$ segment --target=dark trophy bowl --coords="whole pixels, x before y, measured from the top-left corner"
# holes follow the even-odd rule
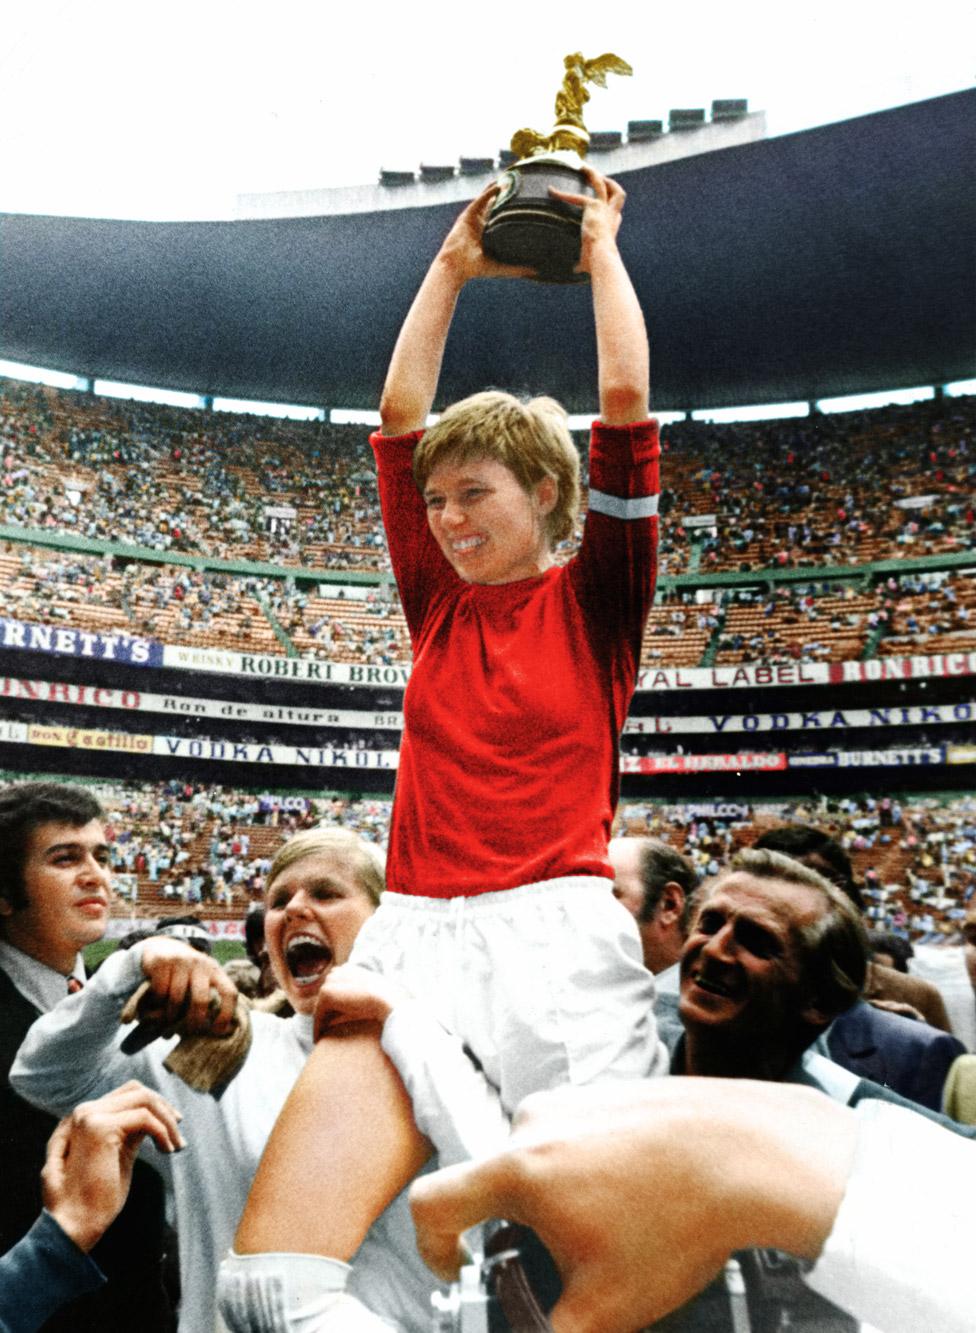
[[[594,191],[583,172],[552,157],[526,158],[506,170],[499,178],[501,189],[489,213],[483,232],[483,248],[486,255],[504,264],[532,267],[540,281],[558,283],[587,282],[587,275],[573,272],[580,257],[580,232],[581,208],[552,197],[549,193],[550,186],[571,193],[593,195]]]

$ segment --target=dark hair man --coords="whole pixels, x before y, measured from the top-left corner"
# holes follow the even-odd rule
[[[906,938],[887,931],[871,930],[869,934],[869,941],[872,951],[872,961],[894,970],[904,975],[908,975],[908,962],[914,955],[914,950],[910,941]]]
[[[41,1207],[40,1174],[55,1120],[16,1097],[9,1085],[9,1073],[20,1042],[35,1019],[68,997],[86,979],[81,949],[104,936],[112,891],[108,848],[100,803],[82,788],[47,782],[31,782],[0,788],[0,1142],[4,1151],[4,1187],[0,1195],[0,1254],[14,1245],[31,1227]],[[135,1328],[162,1332],[173,1325],[159,1274],[163,1240],[163,1186],[156,1172],[137,1162],[133,1188],[121,1219],[108,1231],[92,1256],[110,1280],[104,1290],[67,1307],[44,1328],[126,1333]]]
[[[858,910],[863,914],[865,903],[854,878],[852,864],[846,852],[837,841],[821,830],[809,825],[793,824],[770,829],[760,834],[753,845],[757,849],[775,850],[813,868],[819,874],[842,889]]]
[[[213,942],[198,916],[192,914],[182,916],[163,918],[157,924],[153,933],[158,936],[164,936],[182,940],[196,950],[210,956],[213,952]]]
[[[680,957],[687,930],[692,898],[698,883],[697,871],[688,859],[664,842],[650,837],[614,838],[609,845],[609,855],[614,871],[614,893],[636,919],[641,937],[645,964],[652,973],[661,974],[675,965]]]

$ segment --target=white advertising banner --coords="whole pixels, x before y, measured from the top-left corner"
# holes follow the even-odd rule
[[[976,721],[976,700],[953,704],[924,706],[899,706],[871,709],[811,710],[754,714],[712,714],[688,717],[630,717],[625,724],[624,734],[667,735],[745,733],[783,733],[841,731],[862,728],[890,728],[914,726],[963,724]]]
[[[194,696],[160,694],[134,689],[125,690],[7,676],[0,678],[0,701],[6,698],[87,707],[176,715],[183,717],[307,726],[402,730],[402,712],[332,709],[272,704],[248,703]]]
[[[404,688],[410,675],[410,665],[380,666],[325,662],[309,659],[167,645],[162,649],[162,665],[176,669],[247,676],[255,678],[358,685],[373,688]]]
[[[157,714],[218,721],[253,722],[286,726],[402,731],[403,716],[401,711],[344,709],[241,702],[206,697],[160,694],[134,689],[118,689],[7,676],[0,678],[0,703],[6,699]],[[963,724],[976,721],[976,700],[940,705],[919,705],[864,709],[775,711],[767,713],[712,713],[695,716],[636,716],[626,719],[624,734],[653,736],[698,734],[827,732],[854,729]]]
[[[187,738],[157,736],[153,738],[152,752],[158,756],[258,764],[278,764],[317,768],[376,769],[395,770],[398,764],[398,750],[374,750],[311,745],[305,746],[270,745],[253,742],[238,742],[209,738]]]
[[[28,623],[0,617],[0,647],[36,652],[115,661],[126,665],[241,676],[261,679],[358,686],[372,689],[403,690],[410,676],[410,664],[384,666],[331,662],[293,657],[171,645],[124,635],[105,635],[65,627]],[[637,692],[753,688],[774,688],[971,675],[976,673],[976,648],[972,651],[884,658],[838,663],[789,663],[702,667],[649,667],[638,673]]]

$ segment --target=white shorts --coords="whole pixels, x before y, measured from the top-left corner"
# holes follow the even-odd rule
[[[461,1039],[499,1093],[509,1116],[529,1093],[568,1084],[588,1084],[604,1078],[643,1078],[667,1072],[667,1054],[656,1034],[653,978],[644,965],[637,927],[630,913],[614,898],[610,880],[579,875],[477,896],[436,899],[386,892],[377,911],[362,927],[349,961],[397,980]]]

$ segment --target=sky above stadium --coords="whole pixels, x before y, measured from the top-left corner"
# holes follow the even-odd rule
[[[166,0],[6,0],[0,56],[0,123],[4,124],[0,211],[169,219],[233,216],[236,194],[374,182],[380,169],[455,162],[464,155],[495,155],[520,125],[548,129],[564,53],[578,49],[589,57],[612,49],[635,67],[633,79],[612,79],[607,90],[595,89],[586,120],[590,129],[624,129],[629,119],[665,118],[672,107],[709,107],[715,97],[747,97],[750,109],[766,112],[769,134],[785,133],[971,87],[976,30],[972,0],[820,0],[819,4],[765,0],[699,0],[689,3],[500,0],[475,5],[429,0],[331,4],[326,0]]]

